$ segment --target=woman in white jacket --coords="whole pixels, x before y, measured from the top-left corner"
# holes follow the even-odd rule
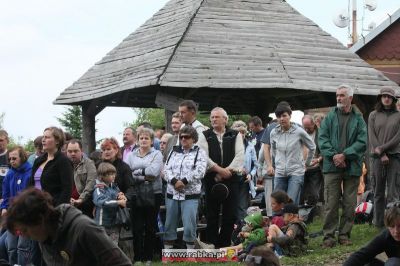
[[[186,244],[187,248],[194,248],[194,242],[196,238],[197,216],[198,205],[201,194],[201,180],[205,175],[207,164],[207,156],[204,150],[193,144],[198,141],[198,135],[195,129],[190,126],[185,126],[179,131],[180,146],[174,146],[167,159],[164,171],[167,182],[166,213],[165,233],[164,236],[165,243],[164,244],[165,248],[172,248],[174,242],[177,238],[176,230],[181,217],[184,229],[183,238]]]

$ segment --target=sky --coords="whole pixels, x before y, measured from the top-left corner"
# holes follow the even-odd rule
[[[60,125],[55,117],[61,117],[67,106],[53,105],[53,102],[60,93],[78,79],[92,66],[166,4],[167,0],[55,0],[16,0],[12,1],[0,0],[0,114],[5,113],[3,126],[13,138],[23,143],[42,134],[44,127]],[[294,7],[344,44],[348,44],[348,30],[337,28],[331,20],[343,9],[348,10],[348,0],[286,0]],[[113,136],[121,141],[124,123],[132,121],[136,118],[132,108],[117,108],[107,107],[98,116],[96,139]],[[399,0],[377,0],[378,6],[374,12],[363,9],[363,0],[358,0],[359,20],[365,12],[364,29],[372,20],[378,25],[400,7]],[[292,119],[298,122],[302,114],[295,114]]]

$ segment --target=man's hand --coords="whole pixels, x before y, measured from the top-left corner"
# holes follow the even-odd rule
[[[249,183],[251,181],[252,177],[250,174],[247,174],[245,181],[245,183]]]
[[[315,158],[317,159],[312,159],[310,165],[310,166],[314,166],[318,164],[319,164],[319,158]]]
[[[388,165],[389,163],[389,159],[387,155],[385,153],[381,158],[381,163],[384,165]]]
[[[220,167],[218,171],[219,176],[223,179],[229,179],[232,175],[232,173],[230,169],[226,168],[222,168]]]
[[[274,168],[272,166],[268,166],[267,171],[267,175],[270,176],[274,176],[275,174]]]
[[[185,186],[183,182],[179,180],[179,181],[176,182],[174,188],[176,189],[174,190],[181,191],[183,190]]]
[[[376,147],[374,150],[374,153],[380,156],[382,153],[382,149],[380,147]]]
[[[70,200],[71,205],[76,206],[78,206],[82,204],[83,200],[81,199],[76,199],[76,200],[72,198],[71,197],[71,202]]]
[[[2,209],[1,214],[2,218],[3,217],[6,215],[7,211],[7,209]]]
[[[342,165],[344,164],[345,166],[345,155],[343,154],[337,154],[333,156],[333,161],[336,167],[344,166]]]

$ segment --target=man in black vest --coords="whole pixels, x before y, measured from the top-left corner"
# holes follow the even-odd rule
[[[242,137],[239,132],[226,128],[228,117],[226,112],[223,108],[217,107],[211,111],[210,119],[212,128],[205,131],[199,135],[198,145],[205,150],[209,157],[208,164],[208,170],[204,180],[207,212],[206,216],[207,220],[206,237],[207,242],[214,244],[216,248],[230,246],[231,242],[231,236],[236,218],[236,209],[238,208],[239,176],[235,173],[240,173],[243,166],[244,158],[244,147]],[[217,183],[222,183],[228,188],[229,192],[226,198],[221,199],[221,193],[212,190]],[[222,221],[220,231],[218,223],[222,203]]]

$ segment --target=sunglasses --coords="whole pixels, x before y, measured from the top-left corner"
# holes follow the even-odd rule
[[[9,157],[9,161],[14,161],[18,159],[17,157]]]
[[[190,139],[193,138],[189,135],[180,135],[179,138],[182,139]]]

